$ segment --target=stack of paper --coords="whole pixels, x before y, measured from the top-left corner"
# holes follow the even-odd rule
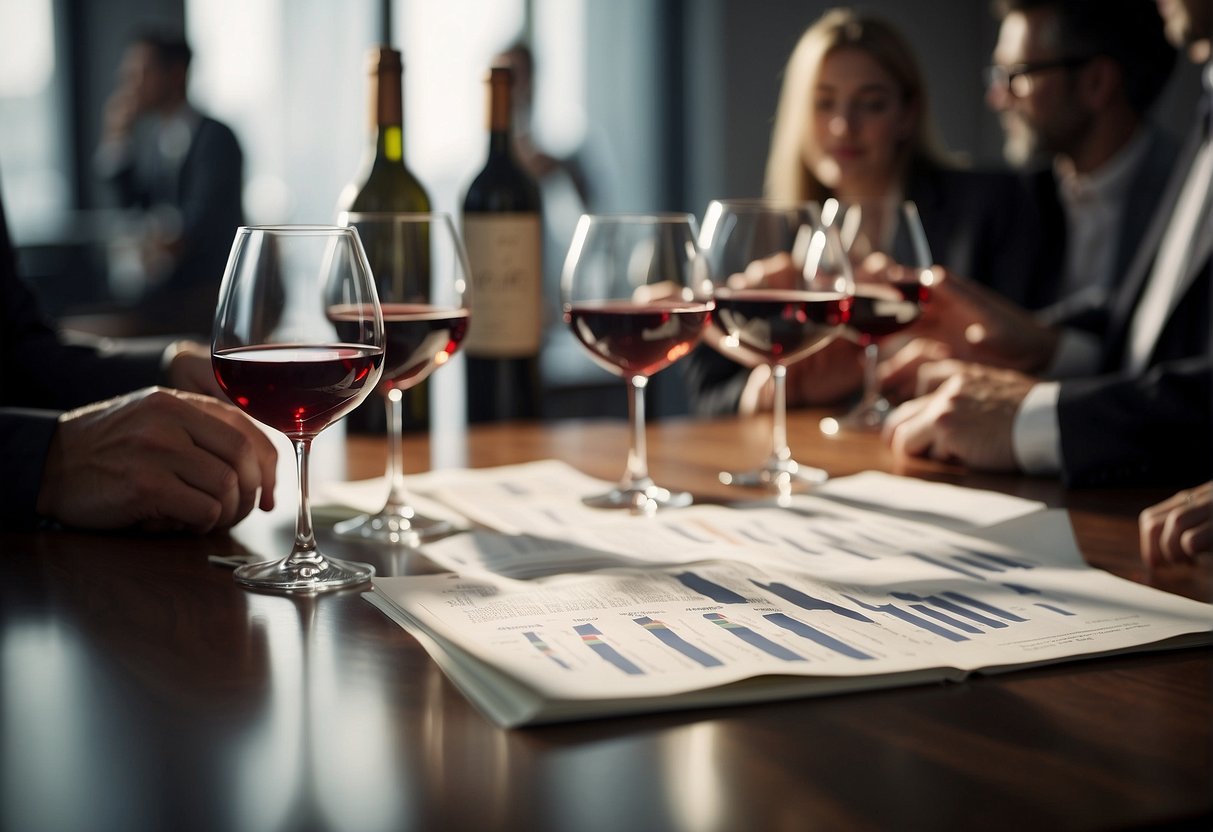
[[[430,495],[488,527],[431,544],[425,552],[451,574],[376,579],[368,599],[417,637],[456,685],[495,722],[507,726],[627,713],[777,699],[941,680],[1108,653],[1213,642],[1213,607],[1119,579],[1084,565],[1064,513],[1016,498],[873,473],[837,481],[813,496],[795,496],[791,505],[701,506],[644,517],[586,509],[578,497],[606,487],[558,462],[450,474]]]

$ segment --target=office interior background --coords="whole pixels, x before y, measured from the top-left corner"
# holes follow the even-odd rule
[[[589,180],[588,205],[559,177],[545,185],[546,280],[554,347],[545,351],[544,378],[555,388],[613,383],[559,336],[557,289],[559,265],[580,211],[687,211],[700,217],[710,198],[758,196],[783,65],[804,28],[835,3],[804,0],[352,0],[0,0],[0,187],[23,269],[51,315],[72,315],[103,307],[123,292],[122,218],[111,211],[91,166],[104,110],[129,36],[149,23],[184,30],[194,50],[190,95],[196,106],[233,126],[245,152],[245,215],[248,223],[334,222],[340,190],[357,174],[368,138],[366,53],[390,26],[390,41],[405,54],[406,162],[429,190],[436,209],[457,213],[464,190],[485,159],[484,74],[494,54],[521,40],[535,55],[533,135],[547,153],[576,161]],[[875,0],[857,5],[894,21],[914,44],[927,76],[932,110],[948,146],[978,165],[1000,165],[1001,130],[985,106],[981,70],[988,62],[998,29],[985,0]],[[1180,60],[1155,118],[1182,133],[1199,83],[1193,67]],[[653,389],[653,416],[684,411],[676,372]],[[592,404],[587,413],[623,412],[622,388],[604,410]]]

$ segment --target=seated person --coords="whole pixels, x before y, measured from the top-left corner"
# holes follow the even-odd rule
[[[120,82],[107,104],[103,135],[95,159],[96,170],[113,194],[118,206],[131,212],[137,223],[143,285],[141,293],[133,302],[131,326],[135,335],[183,334],[209,336],[221,276],[236,228],[242,225],[243,152],[230,127],[196,110],[187,96],[191,49],[181,36],[150,30],[138,34],[127,47],[121,68]]]
[[[1204,90],[1189,140],[1180,155],[1150,229],[1114,299],[1090,334],[1044,326],[1020,309],[965,280],[946,274],[937,282],[931,308],[916,325],[937,343],[901,351],[884,370],[889,384],[919,396],[894,411],[884,429],[895,453],[954,461],[975,469],[1059,475],[1069,486],[1190,485],[1209,479],[1213,471],[1213,347],[1211,336],[1213,261],[1213,131],[1209,122],[1213,104],[1213,7],[1205,0],[1178,0],[1158,6],[1169,39],[1203,69]],[[926,360],[949,355],[942,363]]]
[[[972,276],[1009,298],[1030,303],[1042,236],[1033,202],[1020,177],[1009,173],[962,170],[950,163],[936,136],[922,75],[914,55],[902,37],[885,21],[848,10],[831,10],[805,31],[788,61],[768,157],[765,195],[780,201],[823,200],[832,196],[847,204],[902,198],[916,201],[935,261]],[[702,346],[689,359],[687,374],[694,411],[705,416],[763,405],[762,367],[752,372]],[[832,402],[858,389],[862,378],[858,346],[837,340],[827,348],[788,368],[787,387],[789,405]]]
[[[1004,134],[1004,155],[1010,164],[1025,172],[1039,201],[1045,229],[1047,273],[1058,275],[1053,283],[1038,282],[1039,295],[1029,306],[1050,303],[1040,314],[1048,321],[1079,319],[1084,311],[1103,305],[1114,292],[1139,246],[1180,148],[1178,139],[1150,123],[1150,110],[1165,85],[1176,60],[1176,50],[1165,38],[1163,23],[1151,3],[1134,0],[997,0],[994,6],[1001,25],[987,78],[986,104],[998,115]]]
[[[41,317],[32,293],[18,275],[15,253],[0,204],[0,472],[0,522],[29,526],[48,521],[81,528],[206,532],[235,525],[256,506],[272,509],[277,453],[266,435],[237,408],[202,393],[219,394],[206,348],[186,342],[175,342],[166,349],[123,351],[110,341],[95,345],[66,343]],[[159,382],[182,389],[149,387]]]

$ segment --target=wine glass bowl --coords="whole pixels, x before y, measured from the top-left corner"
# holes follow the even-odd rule
[[[832,435],[840,431],[867,432],[880,430],[892,406],[880,390],[877,369],[882,341],[904,329],[918,319],[929,298],[933,280],[931,252],[915,202],[897,199],[851,204],[843,210],[839,237],[855,272],[855,293],[847,328],[849,337],[863,348],[864,369],[862,395],[853,408],[838,419],[831,417],[822,420],[822,431]]]
[[[362,515],[337,524],[333,529],[338,536],[411,548],[451,532],[454,527],[448,521],[419,514],[411,504],[404,485],[402,427],[403,397],[454,356],[468,332],[470,321],[468,305],[468,263],[463,245],[449,215],[435,213],[349,212],[341,215],[341,224],[356,228],[364,244],[383,311],[386,349],[382,377],[377,389],[385,401],[388,434],[387,495],[384,506],[374,514]]]
[[[375,574],[372,566],[323,556],[315,542],[308,497],[308,459],[312,440],[321,431],[353,410],[379,382],[384,358],[383,319],[370,269],[357,233],[353,229],[330,226],[241,227],[236,234],[221,285],[212,346],[212,363],[217,381],[227,397],[249,416],[288,436],[295,449],[298,478],[296,535],[292,551],[283,559],[243,565],[236,570],[235,579],[246,586],[276,592],[318,592],[364,583]]]
[[[574,336],[597,364],[628,381],[631,442],[625,473],[619,484],[605,494],[584,498],[587,505],[605,508],[625,508],[637,513],[651,513],[662,508],[690,505],[691,494],[672,491],[655,484],[648,472],[645,433],[644,392],[650,377],[691,352],[711,316],[710,282],[704,279],[703,265],[695,239],[697,230],[694,218],[685,214],[640,214],[636,215],[583,215],[578,223],[562,273],[562,300],[565,320]]]
[[[708,205],[700,241],[715,282],[713,328],[707,340],[718,352],[748,368],[766,367],[773,381],[772,451],[765,463],[753,471],[720,473],[720,480],[726,484],[770,488],[786,494],[795,484],[816,484],[826,480],[826,472],[793,460],[786,436],[786,368],[822,348],[841,332],[850,312],[852,279],[834,225],[836,205],[830,202],[828,216],[814,202],[785,202],[755,199],[751,200],[715,200]]]

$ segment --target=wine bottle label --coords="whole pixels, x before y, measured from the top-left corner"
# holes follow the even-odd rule
[[[539,216],[532,213],[466,214],[464,220],[464,237],[472,272],[471,321],[464,348],[469,355],[504,358],[530,356],[538,353],[541,339],[541,297],[542,275],[541,228]]]

